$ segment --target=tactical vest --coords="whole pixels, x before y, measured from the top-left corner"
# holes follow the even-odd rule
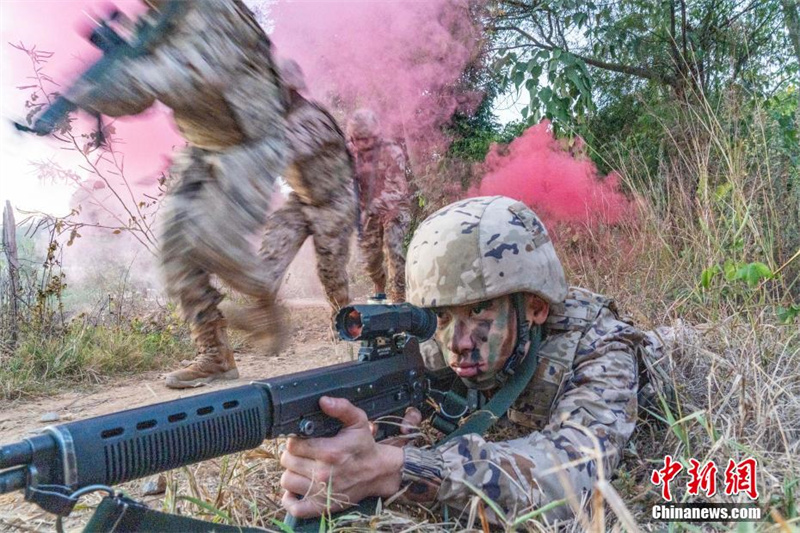
[[[558,304],[551,304],[548,318],[545,324],[546,336],[538,352],[539,362],[533,378],[508,411],[508,420],[516,424],[538,430],[542,428],[548,423],[552,406],[572,373],[573,363],[581,339],[598,317],[603,308],[607,308],[617,315],[617,311],[613,300],[581,288],[571,287],[565,300]]]

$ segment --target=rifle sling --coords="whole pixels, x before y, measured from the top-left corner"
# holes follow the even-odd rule
[[[183,516],[175,515],[153,510],[140,503],[120,495],[113,497],[105,496],[82,533],[130,533],[143,531],[172,532],[179,533],[189,531],[199,533],[264,533],[268,530],[249,527],[241,527],[214,523]]]

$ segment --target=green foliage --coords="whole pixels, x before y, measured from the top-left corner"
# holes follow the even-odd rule
[[[7,399],[51,393],[54,387],[95,384],[113,375],[136,374],[145,371],[164,368],[191,356],[193,349],[186,333],[176,328],[153,329],[136,320],[124,326],[91,326],[79,321],[69,326],[58,336],[42,337],[30,331],[23,335],[15,352],[6,358],[0,369],[0,398]]]
[[[731,297],[735,299],[752,293],[759,288],[762,282],[774,277],[772,270],[765,264],[761,262],[752,262],[748,263],[738,262],[728,259],[721,265],[714,265],[703,270],[700,277],[699,288],[703,291],[719,290],[719,295],[726,297]],[[722,279],[722,283],[718,284],[714,281]]]
[[[792,304],[787,307],[778,307],[776,310],[776,314],[782,324],[790,324],[794,322],[800,314],[800,304]]]
[[[536,123],[543,117],[549,118],[557,127],[578,122],[594,108],[592,98],[592,83],[585,63],[570,53],[557,48],[551,50],[538,50],[528,61],[521,60],[514,51],[500,57],[498,66],[505,71],[504,87],[513,86],[518,93],[523,89],[527,91],[530,99],[529,105],[522,109],[522,117],[529,125]]]
[[[554,126],[584,133],[585,118],[590,117],[594,109],[616,104],[619,98],[646,90],[658,90],[665,97],[689,102],[698,93],[715,94],[735,84],[752,93],[769,94],[797,69],[783,26],[780,1],[740,2],[733,0],[695,0],[691,2],[630,0],[615,2],[595,2],[591,0],[500,0],[486,15],[498,55],[494,67],[503,75],[504,87],[529,92],[532,101],[522,116],[534,122],[543,116],[553,120]]]

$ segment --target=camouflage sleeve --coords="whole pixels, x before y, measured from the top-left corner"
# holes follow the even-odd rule
[[[515,440],[489,443],[480,435],[468,435],[448,443],[437,449],[406,448],[403,478],[410,484],[405,498],[422,502],[438,501],[462,509],[474,494],[470,484],[498,503],[507,516],[517,515],[574,494],[579,502],[601,476],[610,477],[619,462],[622,449],[634,430],[637,408],[636,388],[637,374],[635,351],[640,334],[634,327],[618,321],[611,311],[604,309],[594,326],[581,339],[572,374],[552,411],[549,423],[543,430]],[[563,505],[548,512],[547,519],[567,519],[573,514],[569,505]]]
[[[175,26],[146,53],[135,57],[124,57],[110,64],[108,69],[96,79],[79,78],[65,96],[80,108],[113,116],[136,115],[148,108],[157,98],[171,107],[174,100],[193,103],[202,112],[206,89],[211,88],[213,93],[226,82],[226,77],[244,61],[241,56],[242,44],[251,36],[235,2],[228,0],[217,0],[213,2],[199,2],[192,4],[183,14],[179,14]]]
[[[390,210],[396,206],[409,203],[409,189],[407,179],[407,167],[408,163],[402,150],[397,144],[389,143],[383,146],[381,157],[381,173],[380,177],[383,181],[381,192],[380,196],[373,201],[373,204],[380,209]]]
[[[135,76],[142,58],[137,60],[121,60],[111,64],[109,68],[100,79],[91,80],[81,77],[68,89],[64,96],[80,108],[90,112],[99,113],[114,117],[138,114],[152,105],[155,100],[155,95]]]

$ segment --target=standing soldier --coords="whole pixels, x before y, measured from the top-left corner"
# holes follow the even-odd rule
[[[307,238],[312,235],[316,254],[318,275],[334,313],[349,302],[347,268],[350,241],[356,222],[356,200],[353,163],[342,132],[333,117],[317,103],[308,100],[301,95],[306,88],[302,71],[296,62],[284,59],[280,69],[282,80],[288,93],[287,140],[291,162],[284,175],[292,190],[285,205],[268,218],[261,251],[262,262],[261,275],[271,283],[268,295],[245,307],[225,309],[233,327],[247,331],[251,339],[261,344],[263,349],[273,353],[279,349],[282,339],[282,325],[281,316],[275,305],[275,298],[285,272]]]
[[[405,301],[405,252],[402,246],[411,221],[411,202],[407,178],[408,172],[408,162],[402,147],[395,142],[382,138],[378,120],[371,110],[361,109],[354,114],[347,126],[348,139],[356,161],[356,178],[359,188],[359,200],[361,212],[361,223],[360,248],[366,263],[366,270],[374,285],[375,293],[386,293],[391,301],[398,303]],[[388,288],[387,283],[387,272],[384,266],[384,255],[388,265]]]
[[[182,388],[198,386],[216,379],[235,379],[239,375],[226,335],[226,322],[217,306],[223,297],[210,282],[214,273],[239,292],[260,298],[270,288],[248,239],[265,225],[274,181],[286,164],[285,128],[286,98],[273,62],[270,41],[241,0],[149,1],[150,8],[142,20],[153,21],[147,47],[135,43],[145,32],[132,36],[137,53],[119,54],[103,73],[91,69],[64,94],[67,101],[89,112],[117,116],[139,114],[158,100],[169,107],[188,146],[174,158],[173,172],[178,178],[168,197],[161,218],[160,258],[169,296],[178,300],[184,318],[189,322],[198,353],[193,363],[166,376],[167,387]]]

